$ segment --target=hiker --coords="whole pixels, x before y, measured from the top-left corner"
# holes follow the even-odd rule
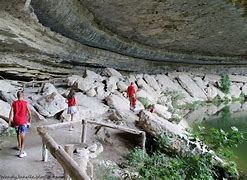
[[[15,127],[17,135],[18,148],[19,152],[19,157],[22,158],[26,156],[27,156],[27,154],[24,150],[25,134],[27,133],[27,129],[31,122],[31,113],[29,108],[28,107],[27,101],[24,100],[24,93],[23,91],[19,91],[18,90],[17,95],[18,100],[14,101],[12,104],[11,109],[9,115],[9,127],[11,127],[13,123],[14,128]]]
[[[68,95],[67,97],[68,109],[67,113],[70,114],[71,120],[71,122],[69,130],[72,131],[74,127],[73,127],[72,123],[73,119],[74,116],[77,111],[76,102],[75,95],[75,91],[73,90],[71,90]]]
[[[129,98],[130,104],[130,110],[134,110],[136,105],[136,91],[134,85],[134,84],[132,81],[129,87],[128,85],[127,94]]]

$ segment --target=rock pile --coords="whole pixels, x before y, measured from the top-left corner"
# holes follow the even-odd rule
[[[75,120],[88,119],[92,119],[100,117],[105,117],[117,122],[121,121],[128,126],[135,127],[135,121],[138,121],[138,115],[139,111],[144,110],[149,105],[153,104],[155,109],[154,114],[160,118],[171,122],[178,118],[180,120],[186,117],[190,120],[185,123],[183,120],[179,123],[187,128],[189,121],[193,122],[196,119],[200,119],[205,112],[209,115],[218,111],[220,107],[208,109],[200,109],[191,113],[187,110],[179,110],[178,106],[199,101],[210,101],[217,97],[218,99],[230,98],[237,98],[242,95],[246,95],[247,81],[245,76],[229,75],[231,82],[230,89],[230,93],[226,95],[222,92],[220,83],[221,77],[217,75],[207,74],[192,74],[177,72],[165,74],[151,75],[147,74],[123,75],[115,69],[109,68],[105,68],[101,74],[86,70],[83,76],[73,75],[66,79],[66,86],[55,86],[50,83],[46,83],[40,88],[27,88],[25,93],[31,109],[34,119],[39,120],[45,120],[45,118],[58,118],[62,121],[68,121],[69,117],[67,113],[66,95],[71,87],[77,90],[76,96],[78,108],[78,112],[75,117]],[[0,117],[8,122],[8,115],[12,101],[16,98],[15,94],[22,86],[17,82],[12,82],[5,80],[1,80],[0,95]],[[130,82],[134,82],[136,88],[137,106],[134,112],[130,111],[130,105],[127,96],[127,88]],[[236,108],[241,109],[241,107],[231,107],[235,111]]]

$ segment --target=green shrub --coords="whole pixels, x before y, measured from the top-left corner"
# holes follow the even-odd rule
[[[230,92],[230,88],[231,82],[228,75],[222,75],[220,81],[220,87],[222,91],[226,94],[228,94]]]
[[[137,98],[143,105],[146,110],[150,104],[149,100],[147,98],[141,97],[137,97]]]

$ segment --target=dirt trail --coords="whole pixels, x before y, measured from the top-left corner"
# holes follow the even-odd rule
[[[41,146],[42,144],[41,139],[36,130],[37,123],[30,128],[29,134],[27,134],[25,151],[27,152],[27,157],[21,158],[17,157],[18,151],[16,148],[16,144],[17,144],[15,136],[1,137],[0,138],[0,179],[63,179],[63,171],[59,164],[58,164],[50,154],[47,164],[41,161]],[[79,140],[77,135],[80,131],[79,128],[72,132],[71,132],[66,129],[62,129],[54,132],[49,132],[57,141],[59,138],[59,144],[69,143],[73,143]],[[61,137],[61,134],[66,134],[67,134]]]

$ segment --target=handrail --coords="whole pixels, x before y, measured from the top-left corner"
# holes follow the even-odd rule
[[[99,122],[90,120],[84,120],[79,121],[68,122],[39,126],[37,128],[37,130],[42,139],[43,146],[42,153],[42,160],[46,162],[48,159],[48,150],[57,161],[58,161],[65,171],[74,180],[88,180],[90,179],[86,172],[84,172],[68,153],[64,150],[64,148],[57,144],[55,140],[48,134],[48,130],[52,130],[60,128],[66,128],[71,126],[71,124],[75,124],[82,123],[82,130],[81,143],[85,143],[86,141],[87,128],[87,124],[98,125],[104,127],[121,130],[132,134],[140,134],[142,137],[142,144],[143,151],[145,151],[146,133],[143,131],[129,128],[124,126],[116,125],[112,123]]]
[[[42,139],[43,144],[44,142],[44,147],[49,150],[52,155],[60,164],[63,168],[65,170],[69,173],[69,176],[74,180],[88,180],[90,179],[86,173],[82,171],[80,167],[78,165],[65,151],[62,147],[58,145],[55,141],[48,133],[45,129],[45,127],[40,126],[36,128],[38,129],[37,130]]]

